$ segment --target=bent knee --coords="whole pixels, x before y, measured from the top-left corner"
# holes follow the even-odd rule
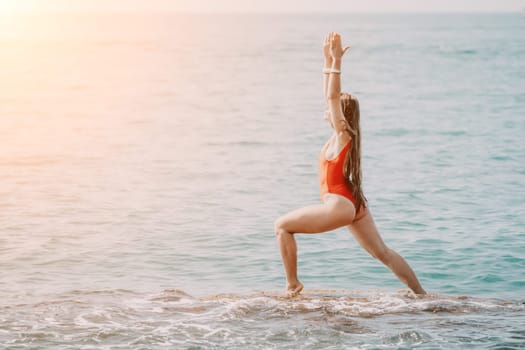
[[[284,227],[285,223],[285,222],[282,216],[281,216],[274,221],[274,231],[276,236],[279,236],[284,233],[288,233]]]

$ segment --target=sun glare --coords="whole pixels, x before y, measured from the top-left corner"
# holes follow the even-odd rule
[[[13,14],[21,12],[25,12],[33,10],[36,6],[35,1],[19,0],[0,0],[0,15],[6,15]]]
[[[20,11],[20,3],[15,0],[0,0],[0,15],[2,15],[14,13]]]

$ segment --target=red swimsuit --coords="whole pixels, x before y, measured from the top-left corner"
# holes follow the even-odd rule
[[[349,199],[354,205],[356,208],[356,199],[346,186],[343,173],[344,160],[347,152],[349,151],[352,139],[350,139],[337,156],[333,159],[325,159],[325,147],[322,149],[319,160],[320,193],[322,201],[325,193],[329,193],[341,195]],[[365,208],[362,206],[360,210],[356,215],[354,221],[365,215]]]

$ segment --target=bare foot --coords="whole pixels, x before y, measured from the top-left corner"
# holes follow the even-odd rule
[[[399,292],[405,296],[406,297],[414,299],[420,299],[424,298],[429,295],[425,292],[427,291],[422,290],[422,293],[415,293],[414,291],[410,290],[400,290]]]
[[[414,294],[419,298],[421,298],[427,295],[427,292],[422,288],[418,289],[420,290],[414,291]]]
[[[294,297],[300,294],[300,293],[303,289],[304,285],[300,282],[298,281],[294,284],[288,284],[287,287],[286,296],[292,298],[290,297]]]

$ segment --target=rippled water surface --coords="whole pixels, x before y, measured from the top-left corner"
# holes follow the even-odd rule
[[[0,24],[0,347],[12,349],[236,348],[373,349],[516,349],[525,347],[525,142],[525,17],[515,14],[459,15],[60,15],[7,17]],[[305,283],[304,295],[291,300],[283,299],[284,275],[273,231],[273,220],[290,210],[319,202],[318,154],[332,131],[323,120],[321,43],[325,33],[336,29],[352,47],[343,64],[343,89],[357,95],[361,105],[364,188],[373,216],[385,242],[406,258],[431,296],[416,300],[390,271],[367,254],[344,228],[320,235],[298,235],[300,279]]]

